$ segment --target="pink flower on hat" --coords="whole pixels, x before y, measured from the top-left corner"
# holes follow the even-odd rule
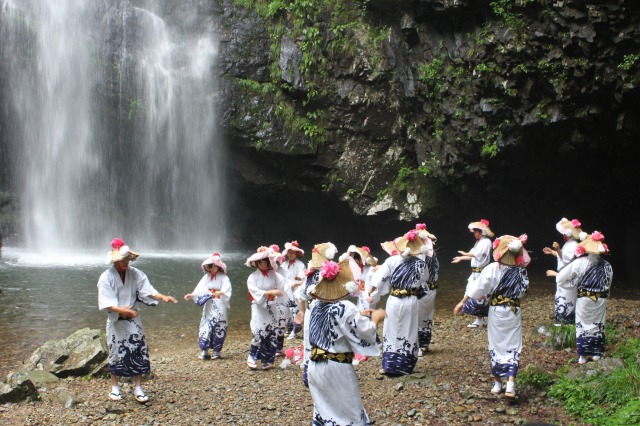
[[[426,224],[422,223],[420,223],[416,225],[416,230],[426,230],[427,228]]]
[[[411,241],[415,241],[418,236],[418,232],[416,230],[412,230],[408,232],[407,232],[406,236],[407,240]]]
[[[582,246],[578,245],[575,250],[575,253],[576,257],[579,257],[585,254],[585,248]]]
[[[273,244],[268,248],[271,248],[274,252],[278,253],[280,250],[278,245],[274,244]]]
[[[393,249],[395,250],[392,250],[391,255],[394,256],[399,255],[399,251],[397,249]]]
[[[522,244],[525,244],[528,240],[528,236],[527,234],[523,234],[521,235],[520,235],[518,239],[520,240]]]
[[[362,246],[362,250],[363,250],[370,254],[371,252],[369,247],[367,246]]]
[[[117,250],[124,246],[125,245],[124,241],[118,238],[114,238],[111,243],[111,247],[115,250]]]
[[[493,242],[493,249],[495,250],[499,245],[501,241],[501,239],[500,238],[496,238]]]
[[[485,219],[481,219],[480,222],[484,224],[484,225],[488,227],[490,223],[489,222],[489,221]]]
[[[593,241],[595,241],[599,242],[604,240],[605,239],[604,235],[600,232],[598,231],[594,231],[591,236]]]
[[[257,249],[257,253],[260,253],[268,250],[269,249],[265,246],[262,246]]]
[[[329,261],[325,261],[321,268],[320,273],[323,278],[328,280],[332,280],[336,278],[340,271],[340,267],[337,262]]]
[[[575,228],[579,228],[581,226],[581,222],[579,220],[575,219],[574,219],[572,220],[571,221],[571,225]]]

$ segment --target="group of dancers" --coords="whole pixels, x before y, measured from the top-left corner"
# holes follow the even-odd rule
[[[287,242],[281,254],[278,245],[262,246],[246,260],[246,266],[255,269],[246,280],[251,306],[251,339],[246,364],[250,370],[268,370],[274,367],[276,357],[282,354],[285,335],[292,339],[302,330],[304,351],[302,381],[309,388],[314,402],[314,424],[370,424],[363,405],[353,362],[382,354],[380,374],[398,376],[412,373],[419,357],[428,352],[431,339],[439,265],[434,246],[437,240],[424,224],[417,224],[413,230],[380,245],[389,256],[381,265],[367,247],[353,245],[340,257],[334,244],[328,242],[314,245],[307,266],[300,260],[305,254],[296,241]],[[520,301],[527,291],[529,283],[526,268],[531,259],[524,246],[528,236],[504,235],[496,239],[485,219],[467,225],[477,241],[469,252],[459,251],[452,263],[470,260],[471,270],[464,297],[454,308],[454,313],[466,313],[475,317],[470,327],[487,326],[492,376],[495,380],[491,392],[515,398],[515,382],[522,346],[521,314]],[[557,281],[555,322],[562,325],[575,319],[579,362],[598,360],[604,352],[604,327],[607,299],[612,277],[611,265],[600,257],[608,252],[602,233],[595,231],[589,235],[581,231],[579,221],[562,219],[557,226],[565,240],[563,247],[556,243],[543,251],[558,258],[558,270],[546,272]],[[160,294],[152,287],[145,274],[128,264],[139,256],[119,239],[114,239],[107,260],[113,265],[101,275],[98,285],[100,309],[108,312],[107,327],[111,381],[110,399],[122,399],[118,381],[119,376],[135,377],[134,397],[141,403],[149,401],[141,387],[140,376],[150,372],[148,351],[135,305],[137,301],[151,305],[160,301],[177,303],[173,297]],[[215,253],[201,264],[204,275],[192,293],[183,297],[203,307],[199,330],[199,358],[220,358],[227,331],[227,315],[232,289],[221,254]],[[375,309],[381,297],[388,295],[385,309]],[[384,319],[381,339],[377,332],[377,324]]]

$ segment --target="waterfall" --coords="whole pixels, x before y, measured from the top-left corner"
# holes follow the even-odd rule
[[[225,150],[217,129],[216,41],[213,22],[199,13],[197,0],[180,2],[177,13],[164,0],[145,1],[143,7],[128,0],[107,0],[100,2],[81,0],[0,0],[0,35],[3,41],[0,51],[6,70],[2,88],[2,121],[10,124],[0,138],[10,138],[14,188],[19,197],[25,246],[43,252],[75,249],[80,247],[107,248],[111,238],[119,236],[136,248],[160,250],[177,249],[210,250],[220,247],[224,239],[224,174]]]

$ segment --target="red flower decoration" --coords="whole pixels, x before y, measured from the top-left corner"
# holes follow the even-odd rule
[[[599,242],[604,240],[605,238],[603,234],[602,233],[598,231],[594,231],[591,236],[592,240],[595,241]]]
[[[371,253],[370,248],[366,246],[362,246],[362,249],[368,253],[370,254]]]
[[[257,249],[257,253],[260,253],[268,250],[269,249],[265,246],[262,246]]]
[[[291,244],[291,246],[298,247],[299,247],[299,243],[296,241],[292,241]]]
[[[214,252],[212,256],[213,257],[219,256],[218,257],[221,255],[217,252]]]
[[[420,223],[416,225],[416,230],[426,230],[427,228],[426,224],[422,223]]]
[[[571,223],[574,228],[579,228],[581,226],[581,222],[579,220],[575,219],[574,219],[570,221],[572,222]]]
[[[578,245],[575,250],[575,254],[578,258],[579,257],[585,254],[585,248],[582,246]]]
[[[340,268],[337,262],[330,261],[326,261],[321,268],[320,273],[323,278],[328,280],[332,280],[336,278],[340,272]]]
[[[395,249],[393,251],[392,249],[391,255],[394,256],[399,254],[399,251]]]
[[[274,244],[273,243],[270,247],[274,252],[278,253],[279,251],[280,250],[278,245]]]
[[[480,222],[484,224],[484,225],[488,227],[489,225],[489,221],[485,219],[481,219]]]
[[[501,241],[499,238],[498,238],[493,241],[493,249],[496,249],[499,245]]]
[[[416,230],[412,230],[408,232],[407,231],[406,238],[410,241],[414,241],[418,237],[418,233]]]
[[[116,250],[120,249],[121,247],[125,245],[124,241],[118,238],[114,238],[111,243],[111,247]]]

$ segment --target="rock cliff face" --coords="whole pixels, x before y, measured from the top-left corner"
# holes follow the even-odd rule
[[[198,19],[187,22],[183,1],[162,2],[165,15],[190,27],[215,22],[218,33],[222,128],[229,146],[231,234],[243,239],[268,238],[295,238],[303,232],[310,240],[336,238],[321,229],[350,230],[349,239],[374,233],[384,224],[386,239],[416,220],[449,225],[458,232],[468,221],[487,216],[499,223],[497,233],[542,229],[553,239],[553,224],[562,216],[579,216],[589,229],[609,227],[609,234],[620,231],[638,202],[638,191],[630,191],[638,175],[636,163],[640,130],[640,3],[631,0],[587,1],[504,0],[486,1],[446,0],[367,0],[348,2],[337,0],[192,0],[188,6],[198,8]],[[108,63],[128,61],[118,54],[136,55],[135,7],[146,4],[145,0],[101,2],[101,57]],[[100,91],[105,111],[116,124],[109,127],[105,140],[131,141],[132,122],[118,106],[115,84],[126,79],[107,68]],[[10,115],[4,115],[0,129],[10,128]]]
[[[640,4],[630,1],[402,1],[375,0],[358,2],[319,1],[265,2],[220,2],[217,11],[220,18],[225,128],[234,159],[230,164],[244,188],[255,188],[266,197],[285,190],[306,201],[324,196],[325,203],[345,205],[366,224],[372,217],[387,220],[441,219],[490,211],[496,218],[529,223],[574,214],[597,221],[637,203],[637,195],[627,194],[622,200],[616,189],[631,184],[637,176],[633,157],[638,153],[640,58]],[[246,196],[243,201],[262,214],[261,197]]]

